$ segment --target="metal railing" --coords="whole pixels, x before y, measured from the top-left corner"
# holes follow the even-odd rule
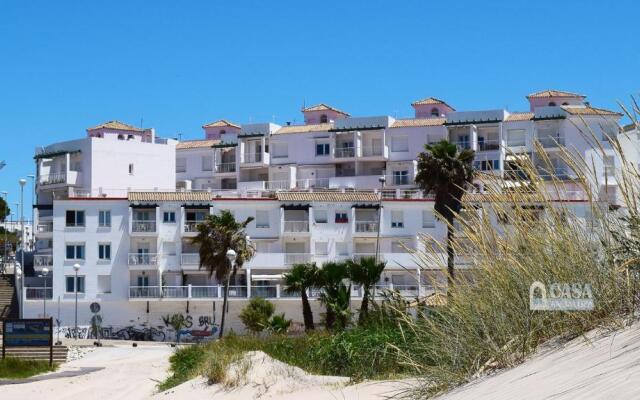
[[[151,233],[156,232],[156,222],[154,221],[149,221],[135,220],[133,221],[132,222],[132,232],[147,232]]]
[[[473,148],[472,147],[471,141],[454,141],[453,144],[455,144],[458,148],[460,150],[469,149]]]
[[[300,232],[309,232],[309,224],[308,220],[306,221],[286,221],[285,219],[284,224],[284,232],[291,232],[295,233]]]
[[[355,156],[355,148],[353,147],[336,147],[334,152],[335,158],[350,158]]]
[[[246,154],[245,154],[243,159],[243,163],[258,163],[262,162],[263,158],[263,154],[261,153],[248,153]]]
[[[309,262],[311,259],[311,254],[309,253],[285,253],[284,255],[285,260],[285,264],[289,265]]]
[[[329,188],[330,178],[314,178],[310,179],[300,179],[296,180],[296,188],[300,189],[321,188]]]
[[[62,183],[66,183],[66,176],[67,176],[66,172],[62,172],[58,173],[54,173],[42,175],[39,176],[39,183],[42,185],[58,184]]]
[[[188,298],[188,286],[163,286],[161,291],[162,297],[167,298]]]
[[[226,163],[220,163],[216,165],[216,171],[219,173],[231,173],[236,172],[236,163],[234,162],[228,162]]]
[[[481,151],[490,151],[499,150],[500,148],[500,140],[494,139],[490,140],[478,140],[478,150]]]
[[[364,233],[367,232],[377,232],[378,230],[378,222],[376,221],[356,221],[355,224],[355,231]]]
[[[182,254],[181,255],[181,265],[199,265],[200,261],[200,255],[197,253],[184,253]]]
[[[33,261],[34,267],[48,267],[53,266],[53,256],[51,255],[34,255],[33,257]]]
[[[129,298],[160,298],[160,286],[130,286],[129,291]]]
[[[219,298],[219,286],[191,286],[191,298]]]
[[[197,233],[198,231],[197,226],[203,222],[202,220],[199,220],[195,221],[185,221],[184,226],[184,232],[187,233]]]
[[[41,223],[37,225],[36,233],[49,233],[53,232],[53,222],[49,222],[47,223]]]
[[[128,265],[132,266],[141,265],[145,266],[146,265],[152,266],[157,265],[158,258],[156,253],[139,254],[137,253],[129,253],[128,258]]]
[[[53,289],[50,287],[25,287],[25,295],[27,300],[34,300],[53,299]]]
[[[272,286],[251,286],[251,297],[253,298],[257,297],[268,298],[277,298],[279,293],[279,287],[276,285]]]
[[[245,286],[229,286],[228,295],[228,297],[233,298],[246,298],[247,296],[247,287]],[[224,287],[222,287],[222,292],[224,292]]]

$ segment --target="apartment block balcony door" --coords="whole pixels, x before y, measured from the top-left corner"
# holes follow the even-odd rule
[[[148,287],[149,285],[149,276],[143,275],[139,275],[137,278],[137,286],[140,287]]]

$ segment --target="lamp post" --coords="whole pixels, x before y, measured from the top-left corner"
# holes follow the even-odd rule
[[[377,179],[381,185],[378,206],[378,221],[376,243],[376,247],[375,258],[377,264],[379,260],[379,245],[380,239],[381,223],[382,207],[382,203],[383,191],[386,180],[386,176],[382,176]]]
[[[48,268],[43,268],[42,271],[41,276],[44,280],[44,285],[43,304],[43,313],[45,319],[46,317],[46,307],[47,287],[47,276],[49,271]]]
[[[21,289],[21,293],[24,293],[24,275],[25,271],[24,264],[25,238],[24,225],[24,187],[27,181],[23,178],[19,180],[20,190],[20,214],[21,236],[21,262],[20,262],[23,273],[22,278],[20,282]],[[24,318],[24,309],[23,299],[21,299],[20,310],[20,317]]]
[[[19,311],[19,318],[22,319],[23,317],[23,312],[22,308],[23,300],[23,293],[21,289],[19,292],[19,306],[20,304]],[[22,281],[21,274],[22,276],[22,271],[21,267],[17,267],[14,262],[14,272],[15,278],[20,280],[21,281]],[[18,289],[21,287],[19,286],[16,288]]]
[[[9,192],[5,191],[0,192],[3,196],[5,201],[5,215],[3,219],[4,236],[3,247],[4,247],[3,252],[3,256],[2,273],[6,273],[7,255],[7,223],[6,223],[9,212],[8,202],[8,193]]]
[[[34,209],[35,201],[35,180],[36,176],[32,174],[27,176],[27,177],[31,179],[32,185],[32,202],[31,212],[32,216],[31,223],[31,233],[32,241],[31,248],[32,250],[35,246],[35,207]]]
[[[74,339],[77,340],[78,338],[78,272],[80,268],[80,264],[77,263],[73,265],[73,268],[75,272],[74,288],[75,296],[75,324]]]
[[[231,269],[233,270],[234,264],[237,257],[237,253],[233,249],[229,249],[226,254],[226,256],[230,264]],[[225,316],[228,312],[228,308],[229,306],[227,301],[226,307],[223,307],[221,321],[221,328],[219,334],[219,339],[221,339],[223,334],[223,330],[222,330],[224,326]],[[228,297],[228,290],[231,273],[227,274],[225,287],[226,291],[225,294],[225,298]]]

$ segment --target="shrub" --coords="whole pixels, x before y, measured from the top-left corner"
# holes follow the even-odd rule
[[[291,319],[286,319],[284,313],[278,314],[273,316],[269,323],[269,331],[280,334],[286,333],[291,325],[292,321]]]
[[[269,325],[269,321],[275,310],[275,306],[269,301],[263,298],[252,298],[247,306],[244,307],[239,316],[241,320],[247,329],[255,333],[261,332]]]
[[[0,359],[0,378],[15,379],[21,379],[48,372],[57,370],[57,363],[50,367],[48,361],[34,360],[27,360],[9,357],[4,359]]]

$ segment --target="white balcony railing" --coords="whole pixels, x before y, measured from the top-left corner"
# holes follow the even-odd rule
[[[376,221],[356,221],[355,224],[355,231],[358,232],[364,233],[371,232],[377,232],[378,230],[378,222]]]
[[[160,286],[130,286],[129,291],[129,298],[160,298]]]
[[[335,150],[334,155],[335,153],[335,158],[351,158],[355,156],[355,148],[353,147],[336,147]]]
[[[153,221],[134,220],[133,222],[132,220],[132,232],[148,233],[152,233],[156,232],[156,223],[157,222]]]
[[[163,286],[161,289],[161,293],[163,298],[188,298],[188,286]]]
[[[66,172],[62,172],[58,173],[54,173],[42,175],[39,176],[39,183],[42,185],[46,185],[66,183],[67,176]]]
[[[198,228],[196,227],[204,221],[200,220],[198,221],[185,221],[184,226],[184,232],[187,233],[198,233]]]
[[[383,148],[380,146],[363,146],[362,149],[362,156],[365,157],[378,156],[382,156],[383,154]]]
[[[191,298],[216,298],[220,297],[220,292],[218,286],[191,286]]]
[[[128,266],[154,266],[158,264],[158,255],[155,253],[140,254],[138,253],[128,253]]]
[[[200,263],[200,257],[198,253],[183,253],[181,256],[181,265],[199,265]]]
[[[290,265],[295,264],[306,263],[311,261],[311,254],[309,253],[285,253],[285,264]]]
[[[284,224],[284,232],[290,232],[294,233],[303,232],[309,232],[309,222],[307,221],[285,221]]]
[[[37,225],[37,233],[41,233],[39,234],[45,233],[49,233],[53,232],[53,222],[50,222],[46,223],[41,223]]]
[[[53,256],[51,255],[34,255],[33,259],[34,267],[48,267],[53,266]]]

